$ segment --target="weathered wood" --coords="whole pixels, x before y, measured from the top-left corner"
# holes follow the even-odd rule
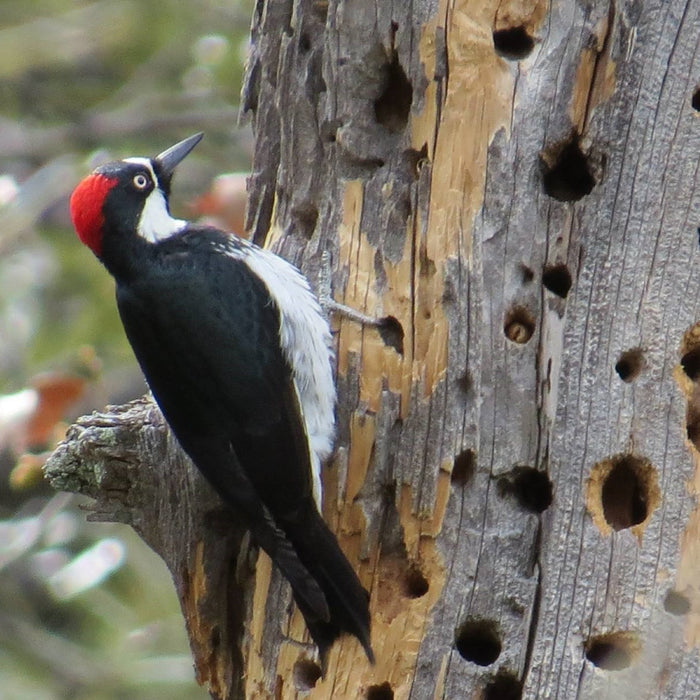
[[[300,265],[313,281],[318,278],[323,251],[331,252],[335,298],[375,316],[394,316],[403,331],[403,347],[372,329],[337,320],[338,451],[325,472],[324,513],[371,593],[376,667],[369,667],[354,640],[343,641],[332,651],[327,677],[320,681],[300,614],[290,606],[289,590],[263,556],[246,587],[241,654],[246,698],[373,698],[694,698],[700,696],[697,644],[700,603],[700,513],[695,502],[700,476],[693,476],[700,445],[700,332],[685,333],[700,317],[697,232],[700,125],[692,100],[700,70],[698,39],[700,6],[687,0],[620,1],[468,0],[347,0],[258,0],[243,105],[252,116],[257,140],[247,219],[254,236]]]
[[[664,599],[675,584],[689,597],[694,587],[679,541],[694,506],[685,486],[693,471],[684,431],[685,402],[673,377],[682,334],[697,317],[697,282],[687,270],[698,249],[694,221],[698,122],[690,103],[698,73],[698,9],[687,2],[444,2],[308,2],[258,4],[249,76],[261,78],[244,92],[258,136],[251,201],[275,192],[270,243],[314,273],[320,249],[332,250],[336,298],[372,314],[396,316],[405,331],[403,356],[383,344],[377,332],[342,322],[338,334],[339,457],[327,476],[339,482],[338,501],[326,504],[347,549],[360,555],[362,576],[372,584],[377,668],[342,654],[332,672],[342,674],[343,695],[332,681],[318,685],[312,697],[355,697],[387,681],[398,699],[512,693],[530,697],[695,697],[698,659],[682,645],[682,622],[664,610]],[[631,659],[627,670],[606,671],[595,641],[601,639]],[[411,600],[400,580],[418,569],[429,586],[426,595]],[[611,533],[602,504],[603,496],[633,521]],[[614,369],[624,352],[636,350],[627,356],[632,381],[622,381]],[[623,464],[618,492],[606,479],[615,465]],[[268,220],[251,221],[259,238],[267,231]],[[264,145],[279,137],[279,157]],[[456,646],[485,664],[463,659]],[[549,477],[555,500],[548,506]],[[266,61],[278,49],[279,62]]]
[[[185,619],[198,681],[208,686],[214,699],[231,700],[245,697],[241,675],[243,641],[246,635],[244,620],[250,613],[250,567],[244,530],[186,457],[167,428],[159,410],[149,398],[121,406],[107,408],[105,412],[83,417],[69,429],[66,438],[45,464],[45,475],[56,489],[80,493],[96,499],[87,517],[94,521],[122,522],[130,525],[165,562],[172,576]]]

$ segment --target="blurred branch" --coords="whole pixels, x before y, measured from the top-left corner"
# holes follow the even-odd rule
[[[158,409],[152,401],[144,399],[81,418],[69,430],[65,439],[46,463],[44,473],[54,488],[88,495],[96,501],[88,519],[128,523],[165,562],[172,575],[187,627],[198,683],[207,684],[213,697],[229,700],[243,698],[242,671],[242,649],[245,618],[252,602],[252,587],[246,562],[247,548],[242,546],[244,530],[188,460],[168,430]]]

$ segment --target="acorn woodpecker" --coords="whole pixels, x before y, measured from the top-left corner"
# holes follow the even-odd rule
[[[289,582],[295,599],[323,661],[335,639],[347,632],[358,638],[371,662],[369,596],[320,515],[321,495],[320,465],[331,453],[334,434],[335,389],[331,364],[332,355],[330,329],[305,277],[286,260],[230,233],[171,217],[168,204],[173,171],[202,138],[201,132],[182,141],[153,158],[129,158],[100,166],[77,186],[70,199],[71,219],[81,241],[89,247],[115,279],[117,306],[129,341],[155,399],[180,445],[224,500],[243,517],[256,543],[268,554]]]

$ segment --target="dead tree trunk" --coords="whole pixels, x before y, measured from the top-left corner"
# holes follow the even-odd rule
[[[371,594],[376,667],[369,667],[354,639],[336,645],[323,680],[285,583],[261,554],[253,575],[244,555],[234,559],[243,535],[228,515],[210,516],[216,500],[180,457],[148,404],[131,410],[151,418],[145,429],[117,414],[91,434],[78,425],[48,467],[67,487],[87,490],[139,530],[173,570],[193,642],[198,674],[216,697],[292,698],[307,690],[311,698],[697,698],[700,694],[697,645],[700,602],[700,514],[696,502],[700,421],[700,275],[691,272],[698,258],[699,46],[700,6],[688,0],[493,1],[258,0],[243,105],[255,123],[256,149],[247,222],[256,239],[299,264],[314,282],[319,277],[324,251],[331,254],[334,297],[359,310],[397,320],[383,331],[337,320],[338,451],[325,472],[325,515]],[[133,465],[159,465],[164,455],[176,464],[134,477]],[[171,502],[188,504],[165,521],[158,521]],[[89,473],[85,456],[101,466]]]

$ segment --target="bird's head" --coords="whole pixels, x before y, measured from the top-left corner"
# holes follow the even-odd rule
[[[153,158],[134,157],[108,163],[98,168],[79,183],[70,198],[70,210],[72,222],[80,240],[92,250],[98,258],[102,257],[106,237],[134,234],[150,242],[155,242],[171,235],[185,226],[186,222],[175,219],[169,213],[168,199],[172,177],[176,167],[200,141],[204,134],[198,133],[174,145]]]

